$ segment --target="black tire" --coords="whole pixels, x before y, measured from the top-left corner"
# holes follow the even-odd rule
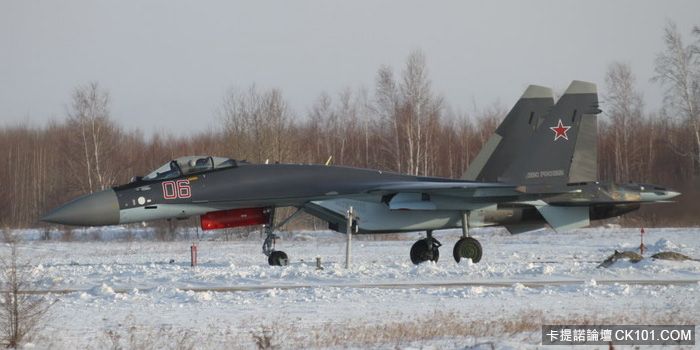
[[[274,266],[284,266],[288,265],[288,257],[286,253],[282,251],[274,251],[269,255],[268,260],[269,265]]]
[[[453,257],[458,264],[462,258],[471,258],[473,263],[477,263],[481,260],[483,252],[482,246],[479,241],[471,237],[462,237],[455,245],[453,251]]]
[[[410,257],[412,262],[416,265],[429,260],[437,262],[439,258],[439,251],[438,247],[433,244],[429,244],[427,239],[422,239],[415,242],[411,248],[410,253]]]

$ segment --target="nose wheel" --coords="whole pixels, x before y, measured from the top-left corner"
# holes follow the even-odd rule
[[[426,261],[430,261],[437,262],[439,258],[439,248],[441,245],[441,243],[432,237],[432,231],[428,231],[426,238],[416,241],[411,248],[410,253],[410,257],[412,262],[416,265]]]
[[[277,229],[288,223],[301,213],[301,208],[297,208],[295,212],[279,223],[275,226],[274,224],[275,208],[268,208],[268,221],[264,228],[266,235],[266,237],[263,243],[262,250],[263,254],[268,257],[268,263],[272,266],[285,266],[289,264],[289,259],[286,253],[275,249],[276,238],[280,238],[273,232]]]
[[[289,260],[287,255],[284,251],[275,250],[275,242],[278,236],[274,234],[271,227],[267,226],[266,225],[265,230],[267,235],[262,247],[263,254],[267,256],[269,265],[274,266],[286,266]]]
[[[268,261],[269,265],[274,266],[284,266],[288,265],[288,257],[286,253],[282,251],[272,251],[268,257]]]

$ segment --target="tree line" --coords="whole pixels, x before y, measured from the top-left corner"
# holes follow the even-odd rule
[[[226,91],[217,112],[221,128],[183,136],[155,134],[147,137],[141,130],[129,130],[112,119],[110,93],[94,81],[73,90],[65,119],[51,122],[47,126],[16,125],[0,127],[0,171],[1,187],[0,225],[11,227],[39,226],[38,217],[52,208],[78,195],[96,191],[127,181],[133,176],[142,175],[171,159],[186,155],[216,155],[257,162],[324,163],[372,168],[411,174],[459,178],[511,107],[497,104],[472,112],[456,112],[432,87],[424,53],[417,50],[408,56],[404,65],[398,70],[385,65],[378,69],[372,88],[344,89],[335,94],[321,93],[305,112],[292,111],[280,89],[267,89],[254,86]],[[696,26],[688,43],[672,22],[664,28],[664,49],[656,57],[654,80],[665,94],[663,109],[648,112],[631,66],[623,62],[611,62],[601,91],[601,108],[604,112],[599,120],[599,179],[620,182],[630,181],[663,184],[685,192],[678,203],[640,212],[630,219],[632,223],[675,225],[700,223],[699,206],[691,199],[699,193],[700,156],[700,29]]]

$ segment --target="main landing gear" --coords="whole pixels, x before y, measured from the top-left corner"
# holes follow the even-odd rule
[[[474,238],[469,236],[469,230],[468,213],[464,212],[462,215],[462,237],[456,243],[453,249],[453,257],[458,264],[462,259],[471,259],[474,264],[481,260],[483,252],[480,242]],[[428,230],[426,238],[416,241],[411,248],[410,253],[411,261],[415,264],[419,264],[426,261],[430,261],[437,262],[439,257],[439,248],[442,244],[432,236],[432,230]]]
[[[414,264],[419,264],[426,261],[430,261],[437,262],[439,258],[439,248],[442,244],[438,241],[432,236],[432,230],[428,230],[426,238],[416,241],[411,248],[410,252],[410,256],[411,260]]]
[[[453,256],[456,262],[459,263],[461,259],[471,259],[473,263],[478,263],[481,259],[483,252],[480,242],[469,236],[469,226],[468,213],[463,211],[462,216],[462,236],[456,243],[453,249]]]
[[[459,263],[461,259],[471,259],[474,264],[480,261],[482,256],[482,248],[480,242],[472,237],[461,237],[456,243],[453,249],[453,256],[456,262]]]
[[[274,225],[275,208],[269,208],[268,223],[264,225],[264,229],[266,236],[262,246],[262,253],[267,256],[269,265],[274,266],[286,266],[289,262],[289,258],[285,252],[275,249],[276,240],[280,237],[274,233],[275,230],[283,226],[289,222],[301,212],[301,208],[299,208],[290,216],[275,226]]]

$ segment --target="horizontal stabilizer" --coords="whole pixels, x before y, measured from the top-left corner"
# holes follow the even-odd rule
[[[589,209],[587,206],[575,207],[553,206],[547,204],[540,206],[535,206],[547,222],[555,231],[559,232],[571,230],[588,226],[590,224],[589,215]]]
[[[523,224],[505,225],[505,227],[509,232],[511,234],[518,234],[539,230],[545,228],[546,226],[545,224],[537,223],[534,223],[530,224]]]

